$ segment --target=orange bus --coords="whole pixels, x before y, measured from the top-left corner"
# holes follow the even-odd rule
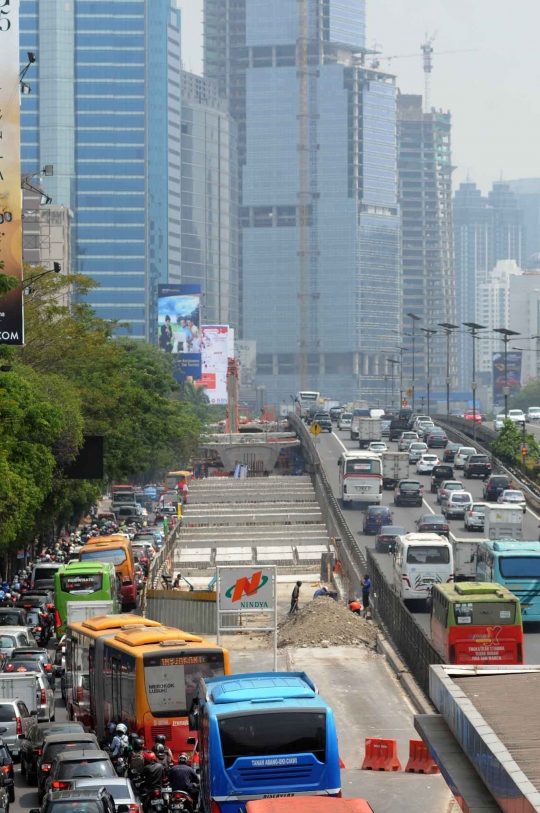
[[[431,631],[432,643],[448,664],[497,664],[524,664],[524,642],[520,600],[505,587],[497,583],[481,582],[459,582],[434,585],[432,590]]]
[[[304,796],[299,795],[290,797],[272,798],[248,801],[246,805],[246,813],[373,813],[373,809],[364,799],[354,798],[340,798],[324,796]]]
[[[66,666],[68,693],[68,713],[71,719],[79,720],[86,726],[95,730],[99,739],[103,738],[107,724],[123,722],[130,732],[137,733],[150,747],[159,733],[164,735],[173,755],[194,750],[189,742],[188,713],[200,679],[230,674],[229,651],[197,636],[135,616],[130,617],[131,623],[114,626],[117,619],[127,616],[103,616],[67,626]],[[76,705],[71,687],[77,687],[81,700]]]
[[[95,537],[82,547],[79,553],[79,560],[87,562],[91,561],[98,562],[111,562],[115,565],[119,588],[120,599],[122,608],[126,612],[135,609],[137,605],[137,586],[135,572],[135,563],[130,538],[120,534],[114,534],[109,536]]]

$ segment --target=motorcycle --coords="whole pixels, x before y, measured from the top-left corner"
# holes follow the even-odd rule
[[[144,795],[143,802],[143,807],[144,813],[167,813],[167,806],[161,788],[152,788]]]
[[[175,811],[178,813],[194,813],[194,801],[190,795],[184,791],[176,790],[172,792],[172,796],[169,805],[169,811]]]
[[[112,759],[113,765],[115,769],[117,776],[122,778],[126,776],[127,766],[126,762],[122,756],[117,757]]]

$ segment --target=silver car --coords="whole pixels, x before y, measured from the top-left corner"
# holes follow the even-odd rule
[[[36,645],[35,639],[30,629],[26,627],[0,627],[0,657],[6,658],[10,658],[14,648],[32,646]]]
[[[473,503],[468,512],[465,513],[464,520],[464,525],[467,530],[483,530],[484,528],[486,505],[485,503]]]
[[[412,431],[404,431],[398,440],[398,451],[408,451],[409,447],[412,442],[416,442],[419,438],[417,433]]]
[[[26,705],[23,701],[15,699],[0,700],[0,728],[5,729],[1,737],[4,742],[8,747],[10,752],[13,757],[18,757],[20,750],[22,741],[19,737],[20,734],[25,734],[30,725],[32,725],[35,719],[35,714],[31,715]]]
[[[412,442],[409,448],[409,464],[416,464],[422,456],[424,454],[429,452],[428,448],[426,443],[420,442]]]
[[[120,812],[125,811],[134,810],[137,805],[140,805],[140,801],[134,791],[131,781],[129,779],[117,777],[119,778],[95,779],[76,779],[69,784],[72,791],[81,790],[98,790],[105,785],[107,789],[113,797],[115,803],[116,811]]]
[[[463,518],[466,512],[468,512],[473,502],[471,494],[469,492],[461,491],[453,491],[448,496],[445,506],[442,510],[442,512],[448,520],[453,517],[459,518]]]
[[[55,720],[54,692],[51,687],[48,679],[45,673],[37,673],[38,678],[37,693],[37,718],[39,722],[46,722]]]

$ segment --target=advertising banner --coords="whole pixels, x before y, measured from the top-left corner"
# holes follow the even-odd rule
[[[504,398],[503,389],[506,384],[506,379],[511,393],[514,393],[519,390],[521,386],[522,368],[522,351],[508,351],[507,356],[507,370],[505,375],[505,355],[503,351],[493,353],[493,400],[495,404],[501,403]]]
[[[202,348],[200,318],[201,285],[165,284],[158,286],[158,345],[162,351],[171,354],[173,361],[173,375],[179,383],[195,383],[202,377]]]
[[[264,611],[274,611],[274,588],[275,568],[263,568],[245,567],[243,568],[220,568],[219,593],[219,605],[221,610],[235,611],[256,609]]]
[[[256,363],[256,340],[246,340],[240,339],[235,342],[235,356],[239,362],[239,383],[241,387],[255,387]]]
[[[228,355],[229,339],[228,334],[229,326],[218,325],[220,326],[202,326],[202,375],[199,384],[206,388],[206,392],[211,404],[228,404],[227,381]]]
[[[17,346],[23,344],[22,244],[21,194],[20,126],[19,59],[19,0],[0,0],[0,273],[18,279],[20,284],[6,295],[0,294],[0,344]]]

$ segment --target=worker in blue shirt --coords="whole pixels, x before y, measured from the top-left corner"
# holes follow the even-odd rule
[[[328,593],[327,588],[323,586],[324,587],[319,587],[314,593],[313,598],[316,598],[326,596]]]
[[[369,576],[370,575],[366,573],[362,582],[361,589],[362,587],[362,602],[364,613],[365,618],[369,609],[369,611],[371,616],[370,601],[371,581]]]

